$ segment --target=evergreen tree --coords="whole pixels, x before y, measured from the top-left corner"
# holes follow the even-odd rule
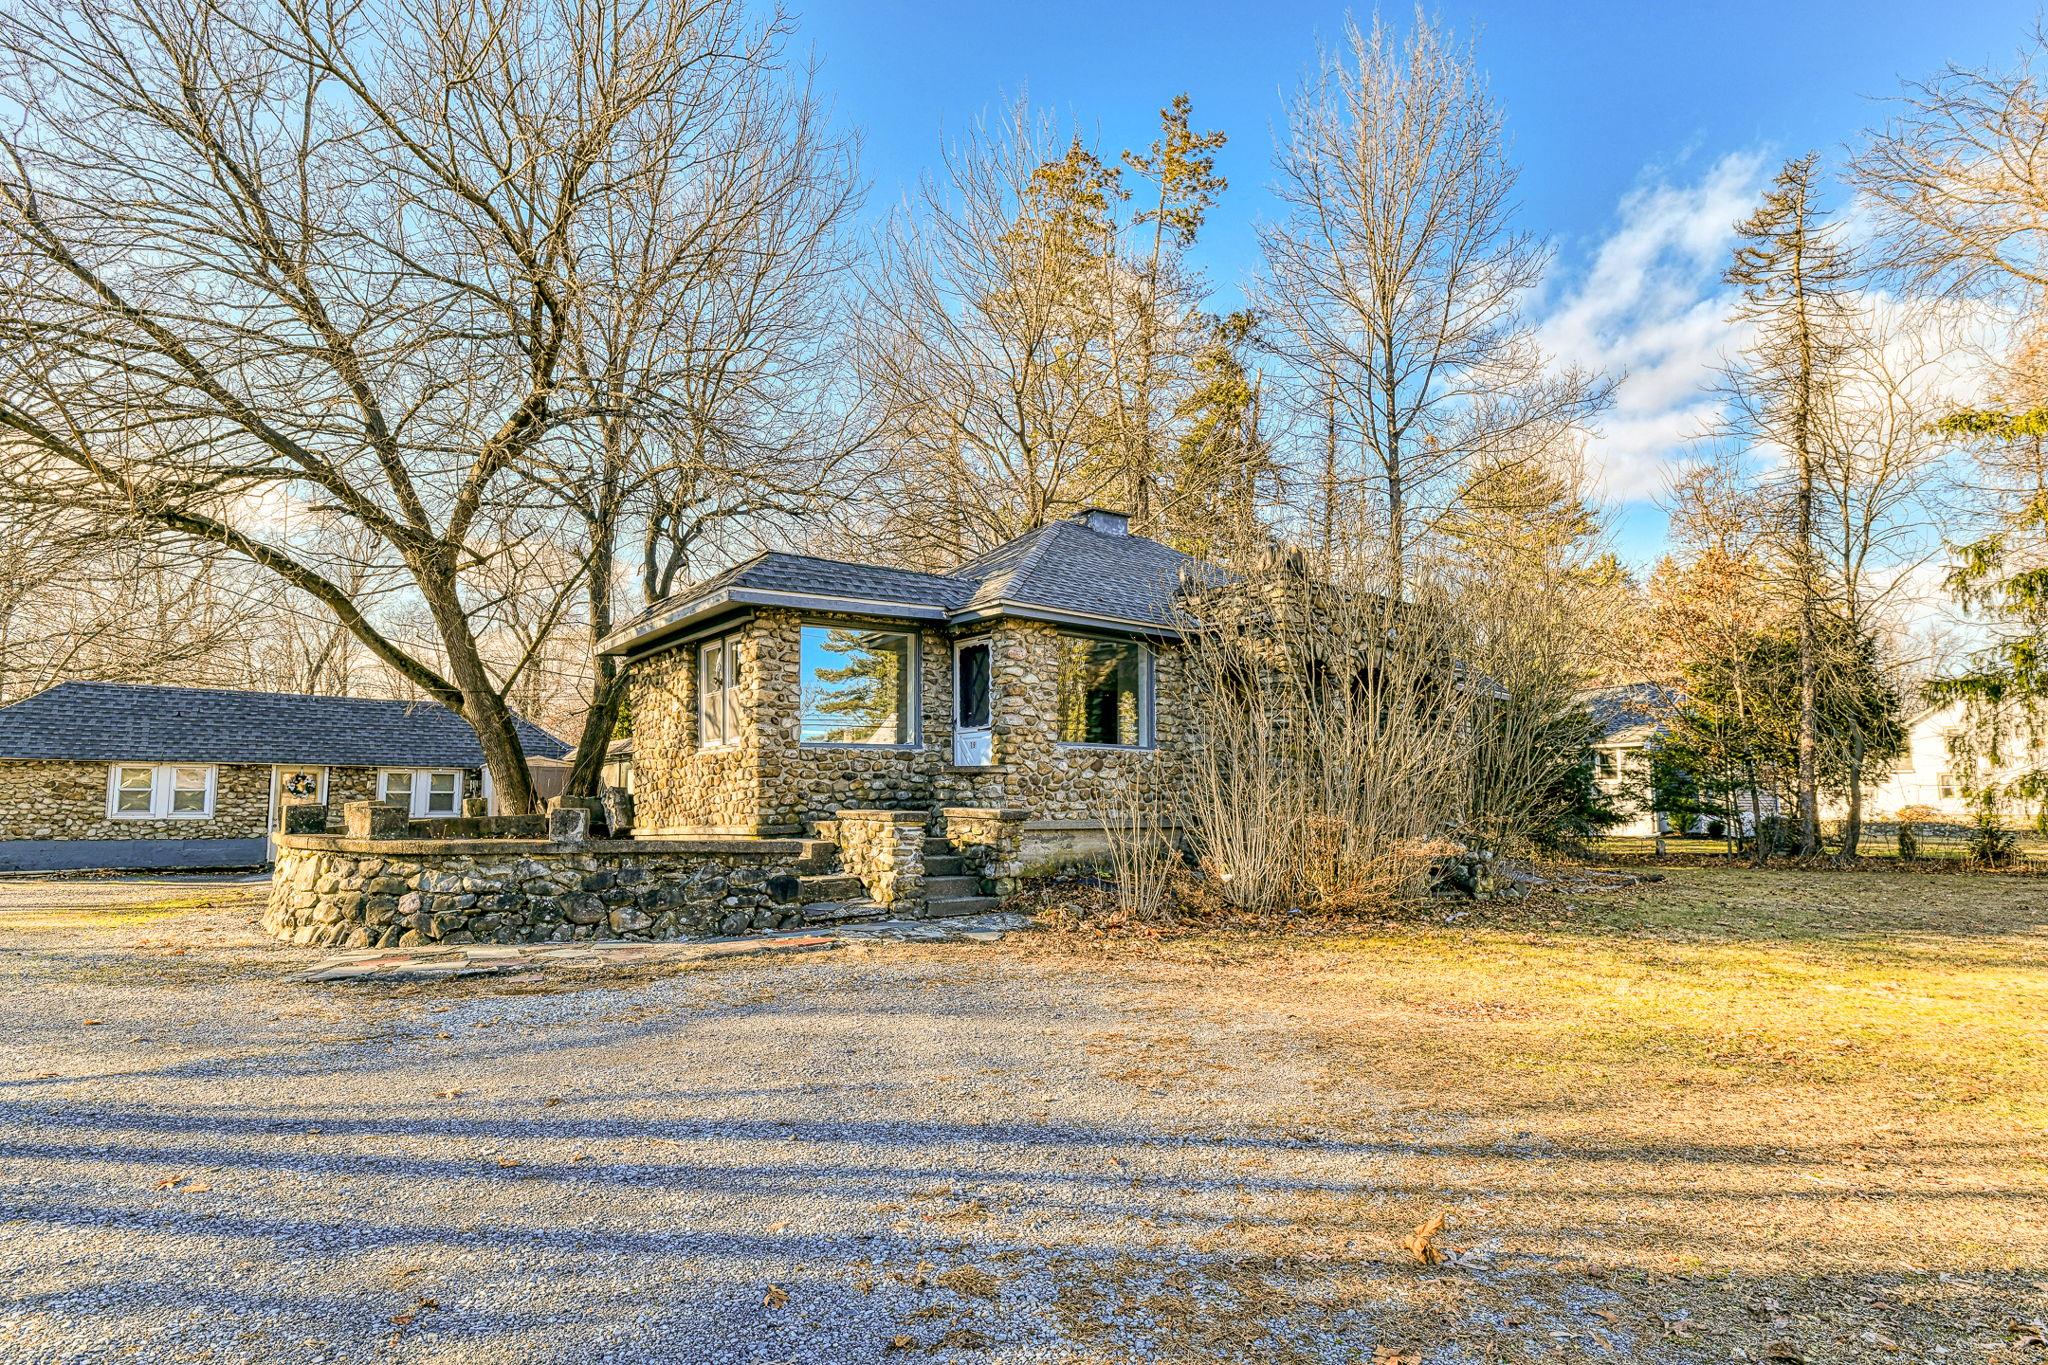
[[[1726,279],[1743,290],[1737,317],[1753,325],[1754,338],[1733,383],[1750,435],[1783,448],[1791,460],[1790,510],[1785,533],[1796,609],[1798,698],[1796,752],[1799,850],[1807,856],[1816,851],[1818,835],[1818,618],[1821,594],[1814,547],[1815,483],[1820,462],[1821,414],[1836,380],[1849,263],[1818,201],[1820,170],[1818,154],[1808,153],[1785,164],[1755,212],[1736,228],[1741,239]]]

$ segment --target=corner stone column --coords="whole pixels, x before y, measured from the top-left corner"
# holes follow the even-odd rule
[[[916,917],[924,910],[924,841],[928,816],[921,811],[843,810],[837,812],[836,829],[842,869],[860,879],[869,898],[897,914]]]

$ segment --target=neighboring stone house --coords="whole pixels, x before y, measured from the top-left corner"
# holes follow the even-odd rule
[[[1094,509],[1020,537],[945,575],[780,553],[763,554],[661,601],[607,638],[604,649],[631,661],[632,769],[638,834],[782,835],[816,831],[847,810],[918,812],[977,807],[1021,817],[1026,866],[1100,848],[1105,811],[1120,809],[1130,781],[1157,757],[1193,742],[1193,699],[1178,684],[1175,595],[1186,583],[1214,581],[1218,572],[1159,542],[1132,535],[1120,514]]]
[[[0,709],[0,870],[249,866],[267,861],[269,835],[281,827],[282,808],[298,802],[325,803],[336,813],[347,800],[403,801],[416,819],[458,816],[467,797],[491,794],[480,749],[470,725],[439,704],[245,691],[68,681]],[[522,741],[532,758],[560,759],[568,746],[521,720]]]

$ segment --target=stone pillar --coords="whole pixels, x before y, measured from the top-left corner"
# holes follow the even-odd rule
[[[587,842],[590,836],[590,810],[580,807],[558,807],[550,811],[547,817],[547,837],[552,842],[568,844],[581,844]]]
[[[385,840],[405,838],[408,832],[409,811],[403,803],[358,801],[345,803],[343,807],[344,833],[349,838]]]
[[[870,899],[900,915],[915,916],[924,909],[924,844],[928,817],[924,812],[876,810],[840,810],[834,822],[842,869],[860,878]]]

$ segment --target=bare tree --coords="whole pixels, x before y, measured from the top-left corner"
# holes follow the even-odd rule
[[[467,580],[481,555],[507,540],[531,499],[513,478],[603,407],[654,403],[654,395],[592,392],[574,365],[586,302],[649,289],[638,255],[600,250],[626,202],[691,212],[674,194],[695,143],[670,141],[677,128],[725,119],[737,94],[771,80],[782,21],[752,22],[736,0],[426,0],[421,4],[214,0],[25,0],[0,16],[0,90],[22,116],[0,149],[0,426],[31,450],[13,490],[25,503],[81,506],[235,552],[321,604],[405,683],[463,715],[476,730],[502,803],[528,810],[534,795],[500,675],[490,666]],[[349,568],[320,543],[284,532],[274,513],[290,504],[366,529],[432,625],[432,649],[407,642],[347,586]]]
[[[1114,235],[1109,202],[1122,193],[1116,172],[1074,139],[1063,145],[1055,124],[1018,101],[945,152],[945,180],[929,179],[889,226],[863,308],[860,359],[882,405],[884,455],[873,484],[882,513],[878,533],[908,559],[941,567],[1051,521],[1070,508],[1120,492],[1117,469],[1098,460],[1095,449],[1117,400],[1098,290]]]
[[[1509,158],[1501,118],[1471,58],[1420,14],[1404,42],[1375,20],[1369,31],[1349,21],[1290,103],[1277,159],[1277,191],[1288,213],[1263,233],[1265,264],[1256,297],[1273,322],[1276,344],[1315,395],[1332,397],[1346,447],[1359,450],[1384,515],[1387,580],[1399,590],[1407,551],[1447,503],[1463,468],[1476,460],[1505,458],[1527,445],[1525,434],[1585,419],[1605,404],[1608,385],[1548,363],[1519,307],[1520,297],[1539,280],[1548,256],[1542,245],[1510,227],[1517,171]]]
[[[1984,295],[2032,306],[2048,291],[2048,165],[2041,153],[2048,144],[2048,91],[2041,82],[2048,62],[2048,30],[2037,26],[2010,67],[1973,69],[1950,65],[1930,79],[1909,84],[1853,165],[1854,182],[1874,206],[1889,265],[1922,288],[1962,295]]]

